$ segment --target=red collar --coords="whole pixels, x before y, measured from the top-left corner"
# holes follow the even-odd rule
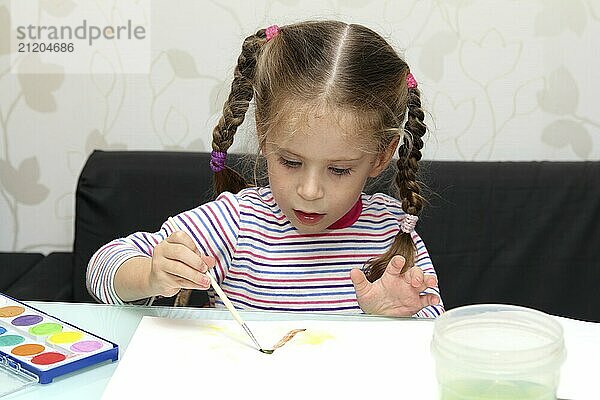
[[[338,220],[328,227],[327,229],[340,229],[348,227],[352,225],[357,221],[360,216],[362,212],[362,195],[347,213]]]

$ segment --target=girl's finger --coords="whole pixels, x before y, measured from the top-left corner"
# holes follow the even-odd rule
[[[425,276],[424,280],[425,286],[430,288],[433,287],[437,287],[438,285],[438,281],[436,276],[434,275],[429,274]]]
[[[181,289],[207,290],[209,288],[210,284],[211,283],[205,284],[198,284],[183,278],[176,278],[177,287]]]
[[[424,291],[428,288],[437,287],[437,276],[430,274],[425,275],[422,270],[418,267],[414,267],[405,273],[408,275],[410,274],[411,280],[411,286],[416,289],[420,292]]]
[[[213,257],[200,254],[201,259],[206,263],[209,268],[213,268],[216,263],[216,259]]]
[[[439,297],[434,294],[429,293],[424,295],[420,296],[420,301],[422,308],[432,305],[434,305],[439,304],[440,300]]]
[[[207,266],[200,256],[194,251],[190,249],[186,246],[180,243],[175,243],[169,242],[167,246],[164,247],[163,252],[163,256],[168,259],[181,262],[198,271],[203,272],[207,271]]]
[[[195,269],[190,267],[186,264],[177,260],[171,260],[167,259],[164,265],[163,271],[172,277],[172,283],[179,282],[178,279],[184,279],[188,281],[192,284],[198,285],[205,289],[207,289],[210,285],[210,279],[203,273]]]
[[[391,275],[395,277],[401,275],[402,268],[404,267],[405,261],[404,257],[397,255],[392,257],[386,268],[384,273],[390,274]]]
[[[424,284],[424,275],[422,270],[418,267],[414,266],[406,273],[410,275],[410,282],[412,287],[417,288],[421,288]]]
[[[165,239],[168,243],[181,244],[193,251],[196,251],[196,247],[195,243],[191,237],[186,233],[182,231],[175,231]]]
[[[366,278],[365,274],[360,270],[355,268],[351,270],[350,275],[351,279],[356,291],[357,295],[361,295],[366,292],[368,287],[369,287],[370,283]]]

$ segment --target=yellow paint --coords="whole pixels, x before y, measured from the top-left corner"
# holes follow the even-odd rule
[[[84,336],[82,332],[61,332],[56,334],[52,335],[48,338],[48,342],[55,344],[73,343],[79,340]]]
[[[211,325],[207,325],[203,326],[203,328],[207,328],[205,332],[209,335],[214,336],[218,336],[220,337],[225,336],[229,337],[233,336],[237,336],[236,334],[231,332],[228,328],[222,326],[209,324]]]
[[[207,328],[218,331],[223,331],[224,329],[222,327],[215,325],[207,325]]]
[[[209,337],[218,339],[223,338],[236,342],[241,343],[245,343],[247,339],[244,331],[240,329],[235,329],[233,332],[230,327],[218,325],[208,324],[208,325],[202,325],[203,333]]]
[[[334,336],[326,332],[312,331],[308,330],[298,334],[294,341],[295,342],[301,344],[315,345],[319,345],[329,340],[334,339]]]

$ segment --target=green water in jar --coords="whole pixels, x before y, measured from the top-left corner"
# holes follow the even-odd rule
[[[526,381],[506,381],[484,380],[454,380],[456,381],[445,382],[440,386],[441,400],[545,400],[556,400],[556,394],[554,388]]]

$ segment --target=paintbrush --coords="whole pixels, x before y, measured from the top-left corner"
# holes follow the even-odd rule
[[[211,282],[212,288],[216,291],[218,295],[234,318],[241,326],[248,335],[252,340],[257,347],[260,352],[267,354],[273,353],[273,350],[263,349],[260,345],[255,337],[249,328],[226,295],[220,287],[217,282],[213,275],[213,271],[209,269],[206,274],[209,278]]]
[[[220,287],[216,279],[212,270],[209,268],[206,274],[210,278],[211,285],[226,307],[232,315],[234,319],[238,322],[254,343],[257,347],[260,352],[267,354],[272,354],[274,350],[263,349],[260,345],[255,337],[249,328],[226,295]],[[168,217],[168,221],[174,229],[179,227],[175,221],[172,217]]]

